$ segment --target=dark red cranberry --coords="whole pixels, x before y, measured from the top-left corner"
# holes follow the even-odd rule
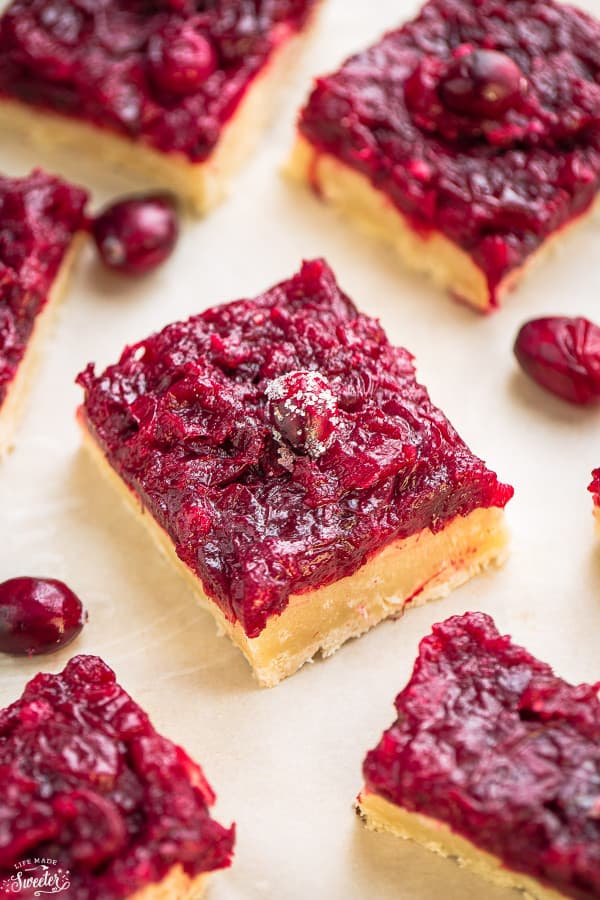
[[[439,94],[442,101],[447,108],[457,113],[469,116],[494,119],[498,118],[514,106],[523,95],[526,87],[526,81],[518,65],[506,54],[491,50],[476,49],[456,58],[441,81],[439,88]]]
[[[337,402],[326,380],[315,371],[295,371],[279,377],[269,382],[266,391],[268,402],[268,417],[277,438],[282,439],[293,448],[302,451],[313,457],[318,457],[324,452],[333,439],[338,421]]]
[[[27,577],[19,577],[0,583],[0,652],[16,655],[34,655],[56,651],[69,644],[80,632],[87,617],[79,599],[64,583],[56,580]]]
[[[514,347],[516,357],[524,371],[542,387],[565,400],[578,405],[586,405],[600,400],[600,328],[585,318],[548,317],[529,321],[519,331]]]
[[[105,208],[92,223],[92,232],[101,257],[106,266],[122,273],[140,275],[150,272],[164,262],[172,252],[178,237],[178,222],[174,202],[166,195],[150,195],[125,198]]]
[[[210,41],[196,30],[192,22],[186,21],[168,24],[163,30],[151,36],[148,46],[148,60],[152,79],[159,89],[178,94],[188,94],[198,89],[215,70],[217,66],[217,59],[215,51]]]
[[[99,794],[83,788],[59,795],[52,802],[53,809],[60,819],[69,836],[68,842],[71,856],[77,865],[85,869],[92,870],[119,854],[127,842],[127,830],[122,816],[118,808],[112,800]]]

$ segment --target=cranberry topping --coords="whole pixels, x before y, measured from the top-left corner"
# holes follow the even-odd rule
[[[324,378],[315,371],[296,371],[280,376],[267,384],[266,395],[268,399],[267,412],[276,439],[284,442],[297,450],[303,450],[310,456],[317,458],[324,453],[335,437],[335,430],[338,423],[337,402]]]
[[[290,595],[316,588],[352,574],[385,544],[428,527],[437,531],[456,515],[466,515],[479,506],[504,506],[512,494],[468,449],[416,379],[411,356],[403,349],[391,346],[377,321],[358,313],[323,260],[305,263],[299,274],[255,299],[232,302],[176,324],[125,350],[119,362],[97,376],[91,366],[78,378],[85,391],[84,416],[112,465],[173,540],[180,558],[199,576],[207,592],[231,620],[239,620],[250,638],[259,635],[270,617],[284,610]]]
[[[0,583],[0,652],[19,655],[32,655],[51,652],[66,647],[80,632],[86,619],[81,601],[65,584],[57,580],[26,577],[19,577]]]
[[[514,347],[515,355],[523,370],[543,388],[574,404],[585,405],[600,401],[600,328],[585,318],[547,317],[529,321],[519,330]]]
[[[217,67],[217,57],[209,40],[194,28],[193,22],[177,22],[167,26],[164,30],[153,34],[148,44],[148,57],[152,78],[160,89],[178,94],[189,94],[200,88]]]
[[[443,104],[449,109],[460,114],[482,118],[498,118],[514,107],[524,94],[526,83],[522,73],[517,64],[507,55],[498,51],[477,49],[469,51],[457,57],[449,67],[446,74],[441,81],[439,91]]]
[[[39,170],[24,178],[14,179],[0,176],[0,406],[3,401],[25,351],[36,317],[45,305],[49,291],[67,250],[76,232],[85,227],[84,207],[87,199],[85,192]]]
[[[96,3],[73,0],[13,0],[0,20],[0,93],[144,141],[160,151],[181,153],[194,163],[207,159],[217,143],[223,126],[229,121],[251,83],[268,62],[274,49],[303,27],[318,0],[176,0],[145,2],[141,0],[106,0]]]
[[[101,258],[107,267],[126,274],[139,275],[146,274],[161,265],[170,255],[176,244],[179,230],[174,202],[168,195],[160,194],[124,198],[110,205],[95,218],[92,224],[93,236]]]
[[[499,857],[506,867],[534,876],[562,895],[587,900],[600,896],[600,819],[597,814],[600,791],[600,684],[572,686],[554,675],[552,669],[498,633],[490,617],[481,613],[467,613],[434,626],[433,633],[422,641],[409,685],[396,698],[397,721],[385,732],[379,745],[367,755],[364,768],[367,789],[406,809],[440,820],[481,848]]]
[[[600,23],[572,7],[549,0],[508,0],[500,7],[497,0],[430,0],[415,20],[386,35],[378,44],[348,60],[337,73],[318,79],[299,121],[300,132],[319,151],[329,153],[365,176],[392,201],[422,235],[437,230],[468,253],[487,276],[491,303],[505,275],[522,264],[551,234],[588,209],[598,192],[600,173]]]
[[[600,506],[600,468],[592,470],[592,480],[588,488],[589,491],[593,494],[593,498],[595,506]]]
[[[235,829],[225,829],[209,816],[215,798],[200,769],[182,749],[156,733],[147,716],[116,682],[114,674],[98,657],[80,656],[71,660],[60,675],[39,674],[27,685],[21,699],[0,712],[0,822],[0,882],[14,873],[13,865],[29,857],[57,858],[70,877],[69,895],[80,900],[118,900],[162,879],[171,867],[179,863],[190,876],[230,865]]]

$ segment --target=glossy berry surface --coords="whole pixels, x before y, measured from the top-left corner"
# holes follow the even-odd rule
[[[364,766],[366,788],[405,809],[436,819],[500,860],[505,867],[532,876],[560,896],[588,900],[600,897],[600,817],[597,810],[600,793],[600,684],[574,686],[557,677],[548,666],[498,632],[491,618],[483,613],[466,613],[434,626],[433,633],[422,641],[410,681],[395,701],[397,720],[384,734],[378,746],[367,755]]]
[[[0,652],[17,655],[34,655],[53,652],[67,646],[82,630],[86,617],[80,600],[65,584],[57,580],[27,577],[19,577],[0,583]]]
[[[100,257],[106,266],[116,271],[131,275],[144,275],[159,267],[171,254],[177,241],[179,231],[177,214],[173,200],[168,196],[159,194],[124,198],[108,206],[92,222],[92,232]]]
[[[439,90],[441,100],[446,107],[460,114],[482,118],[496,119],[516,105],[523,95],[526,84],[522,73],[517,64],[506,54],[490,50],[474,50],[462,55],[450,65],[446,74],[441,80]]]
[[[498,288],[509,273],[521,266],[549,237],[591,207],[600,186],[600,22],[570,5],[544,0],[429,0],[415,19],[384,36],[378,43],[348,60],[336,73],[319,78],[299,120],[299,132],[317,150],[331,155],[365,177],[407,218],[410,225],[424,238],[437,231],[466,252],[486,278],[490,305],[497,304]]]
[[[51,287],[75,234],[86,227],[85,206],[87,199],[86,192],[39,170],[23,178],[0,177],[0,407],[23,357],[37,317],[44,307]]]
[[[514,353],[522,369],[544,389],[573,404],[586,405],[600,401],[600,328],[585,318],[545,317],[527,322],[519,331],[514,346]]]
[[[333,582],[356,571],[373,554],[398,537],[406,537],[428,527],[438,532],[456,515],[466,515],[478,507],[504,506],[513,493],[466,446],[417,381],[411,354],[391,345],[378,322],[358,312],[323,259],[305,263],[298,274],[259,296],[219,306],[183,322],[177,322],[124,351],[119,362],[98,375],[90,365],[78,378],[85,391],[83,418],[116,471],[137,494],[174,542],[178,554],[201,579],[204,589],[231,621],[239,621],[249,637],[256,637],[287,604],[289,596]]]
[[[230,865],[234,833],[211,819],[209,809],[216,799],[201,770],[182,749],[157,733],[145,713],[118,684],[111,669],[96,656],[74,657],[59,675],[39,674],[26,686],[21,698],[0,713],[0,820],[3,824],[0,845],[0,884],[14,876],[15,866],[30,857],[57,858],[70,879],[69,897],[120,900],[161,880],[178,863],[189,876]]]
[[[223,129],[235,113],[246,92],[280,46],[304,28],[318,0],[155,0],[88,0],[12,0],[0,19],[0,93],[151,145],[160,152],[180,154],[193,163],[207,159],[217,145]]]
[[[200,88],[217,67],[217,59],[215,51],[208,38],[198,32],[192,22],[175,23],[152,35],[148,47],[148,58],[152,78],[161,89],[177,94],[188,94]]]
[[[277,440],[281,440],[294,449],[306,452],[310,456],[317,458],[323,454],[335,436],[336,427],[339,421],[337,410],[337,402],[329,387],[328,383],[319,373],[312,371],[296,371],[280,376],[267,384],[266,395],[268,399],[267,414]]]

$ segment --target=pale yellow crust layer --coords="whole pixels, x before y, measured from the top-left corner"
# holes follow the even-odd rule
[[[365,790],[358,798],[357,810],[369,830],[388,832],[398,837],[411,840],[442,856],[452,858],[460,865],[465,867],[491,882],[502,887],[517,889],[522,892],[521,896],[530,900],[569,900],[566,896],[541,884],[530,876],[505,868],[499,858],[479,848],[469,840],[454,832],[444,823],[396,805],[374,793]]]
[[[215,603],[207,597],[196,574],[177,557],[171,539],[143,507],[139,500],[111,467],[80,414],[85,445],[96,463],[128,504],[144,515],[142,519],[159,548],[191,585],[200,603],[211,612],[220,627],[243,652],[261,685],[271,687],[295,672],[319,652],[325,657],[331,655],[345,642],[364,633],[384,619],[401,615],[407,605],[414,606],[442,597],[490,565],[502,563],[506,555],[507,535],[503,511],[496,508],[476,510],[466,517],[456,517],[437,535],[426,529],[415,535],[388,545],[352,575],[327,586],[290,597],[289,604],[280,615],[272,617],[258,638],[250,639],[239,623],[228,621]]]
[[[201,873],[194,877],[187,875],[182,866],[178,864],[172,867],[164,878],[159,882],[145,887],[130,895],[128,900],[198,900],[204,895],[209,873]]]
[[[281,86],[308,36],[317,13],[318,5],[303,31],[285,36],[264,67],[248,88],[232,118],[224,127],[217,145],[209,158],[201,163],[193,163],[182,153],[163,153],[146,144],[69,117],[39,109],[14,99],[0,98],[0,128],[24,134],[42,148],[66,147],[76,150],[93,162],[130,172],[135,177],[138,188],[160,187],[176,194],[196,213],[205,214],[227,196],[233,179],[255,147],[272,115]]]
[[[22,359],[12,380],[9,385],[4,401],[0,407],[0,460],[12,449],[14,436],[23,413],[23,409],[41,361],[43,347],[48,339],[53,328],[61,301],[65,295],[68,281],[75,261],[85,238],[84,234],[77,234],[67,251],[44,306],[36,317],[31,334]]]
[[[374,188],[367,177],[351,168],[333,156],[316,148],[299,134],[285,172],[295,180],[307,183],[319,192],[323,199],[368,233],[393,246],[406,267],[425,273],[443,288],[479,311],[486,312],[494,308],[485,274],[467,253],[440,232],[433,231],[426,235],[416,232],[408,220],[383,192]],[[595,205],[552,236],[520,267],[511,271],[496,288],[496,305],[512,290],[531,267],[538,264],[571,227],[593,215],[600,207],[600,197]]]

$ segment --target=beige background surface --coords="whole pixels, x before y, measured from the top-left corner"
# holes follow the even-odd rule
[[[81,595],[89,611],[89,623],[78,641],[61,654],[31,661],[0,658],[0,704],[17,697],[26,679],[41,669],[58,671],[73,653],[99,653],[116,669],[120,681],[150,713],[159,729],[183,745],[202,763],[219,796],[217,811],[222,822],[238,822],[237,856],[233,868],[213,880],[210,900],[358,900],[362,898],[409,900],[508,900],[509,896],[416,847],[362,831],[353,815],[352,801],[361,783],[361,759],[392,719],[392,700],[409,675],[418,642],[436,620],[474,608],[491,613],[499,625],[573,681],[600,679],[600,560],[586,487],[592,466],[600,464],[600,412],[573,409],[544,394],[518,373],[510,351],[517,328],[526,318],[549,313],[585,314],[600,321],[599,222],[566,239],[562,252],[529,279],[501,313],[484,319],[450,301],[428,283],[405,272],[390,253],[350,230],[310,195],[287,185],[276,172],[291,143],[294,113],[314,74],[325,71],[412,11],[414,4],[383,0],[368,4],[330,0],[314,43],[288,87],[281,117],[237,184],[235,196],[206,221],[187,224],[175,255],[155,277],[130,283],[98,270],[89,251],[82,259],[21,428],[16,451],[0,470],[0,579],[27,573],[63,578]],[[272,691],[258,690],[241,655],[216,633],[210,616],[198,610],[189,591],[170,571],[134,519],[101,484],[81,451],[73,413],[81,396],[73,377],[91,359],[103,365],[114,360],[124,345],[173,320],[222,301],[256,293],[296,270],[302,257],[326,256],[361,309],[380,317],[392,338],[416,354],[421,378],[467,440],[517,490],[509,512],[514,539],[510,561],[502,572],[472,582],[447,600],[407,614],[403,621],[384,624],[328,661],[316,663]],[[19,174],[39,163],[90,184],[97,202],[131,188],[131,183],[102,170],[101,161],[39,155],[10,135],[1,135],[0,170]],[[588,0],[586,6],[600,15],[600,0]]]

